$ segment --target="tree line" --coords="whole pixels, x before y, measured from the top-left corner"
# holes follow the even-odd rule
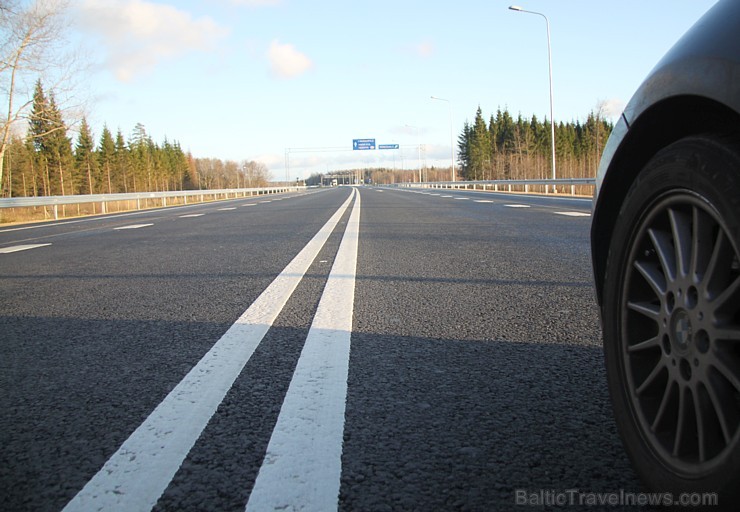
[[[142,192],[202,189],[256,187],[266,186],[270,178],[267,168],[261,163],[250,161],[237,162],[208,158],[194,158],[190,152],[185,152],[178,141],[155,143],[142,124],[137,124],[127,139],[119,128],[115,136],[105,125],[97,141],[85,117],[81,118],[74,141],[68,136],[69,130],[57,105],[53,92],[47,93],[39,79],[34,91],[27,132],[24,137],[12,135],[5,153],[3,195],[9,197]]]
[[[466,120],[458,139],[458,179],[473,180],[529,179],[546,179],[552,177],[551,154],[551,123],[546,119],[540,122],[534,114],[529,120],[519,114],[515,120],[507,109],[500,109],[486,121],[479,106],[471,123]],[[583,178],[595,176],[602,150],[614,125],[603,116],[603,106],[599,105],[596,110],[590,112],[585,122],[576,121],[555,123],[555,137],[557,178]]]

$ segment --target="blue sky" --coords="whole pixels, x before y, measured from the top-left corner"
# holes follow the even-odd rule
[[[177,140],[196,157],[263,161],[277,180],[286,179],[285,153],[290,148],[289,180],[355,165],[418,168],[417,143],[423,144],[426,165],[449,165],[450,128],[448,108],[452,107],[455,140],[466,119],[471,120],[479,104],[487,118],[500,106],[515,115],[549,117],[546,29],[543,17],[507,10],[512,3],[546,14],[551,22],[555,121],[582,120],[603,101],[616,116],[644,77],[666,51],[716,1],[712,0],[504,0],[441,2],[408,0],[360,2],[281,0],[72,0],[76,35],[93,62],[85,84],[89,93],[88,118],[97,138],[104,124],[127,135],[141,122],[155,141]],[[375,138],[378,144],[401,144],[401,151],[350,151],[354,138]],[[295,148],[345,148],[339,151],[304,152]],[[430,100],[431,95],[449,99],[450,103]]]

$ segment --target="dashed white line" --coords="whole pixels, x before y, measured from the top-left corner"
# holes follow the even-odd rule
[[[116,230],[124,230],[139,229],[141,228],[153,226],[153,223],[149,223],[145,224],[136,224],[118,227],[113,229]]]
[[[0,248],[0,254],[6,254],[28,250],[43,247],[53,245],[50,243],[45,243],[43,244],[29,244],[13,246],[2,248]]]
[[[590,217],[591,215],[590,213],[573,211],[565,211],[563,212],[553,212],[558,215],[559,215],[575,217]]]
[[[473,202],[480,203],[494,203],[494,201],[492,200],[476,200]]]
[[[197,214],[193,214],[181,215],[180,218],[192,218],[199,217],[205,215],[202,213],[195,213]]]
[[[530,205],[518,204],[507,204],[503,206],[505,206],[511,208],[530,208]]]
[[[225,207],[223,208],[219,208],[218,211],[229,211],[234,210],[237,208],[235,207]]]
[[[454,197],[455,200],[469,200],[469,198],[465,197]]]
[[[65,511],[151,510],[168,485],[237,377],[286,303],[327,240],[351,201],[351,195],[311,240],[208,352],[110,458],[100,470],[66,506]]]
[[[283,404],[263,462],[245,510],[256,512],[268,510],[311,510],[322,511],[337,510],[341,475],[341,459],[348,372],[360,220],[360,194],[354,189],[353,194],[356,198],[343,238]]]

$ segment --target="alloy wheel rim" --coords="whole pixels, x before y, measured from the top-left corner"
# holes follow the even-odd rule
[[[629,253],[621,297],[621,350],[629,396],[634,413],[640,423],[643,437],[654,451],[672,470],[692,476],[699,476],[723,463],[740,444],[740,262],[737,247],[717,212],[701,197],[686,191],[675,192],[658,199],[648,210],[640,224]]]

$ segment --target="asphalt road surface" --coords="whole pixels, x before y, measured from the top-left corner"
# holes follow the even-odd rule
[[[581,199],[366,187],[339,188],[0,229],[0,508],[13,511],[104,510],[192,511],[329,510],[355,511],[546,510],[557,508],[551,497],[567,492],[576,500],[603,494],[636,493],[641,489],[619,442],[608,399],[589,256],[590,201]],[[602,510],[584,503],[567,509]]]

